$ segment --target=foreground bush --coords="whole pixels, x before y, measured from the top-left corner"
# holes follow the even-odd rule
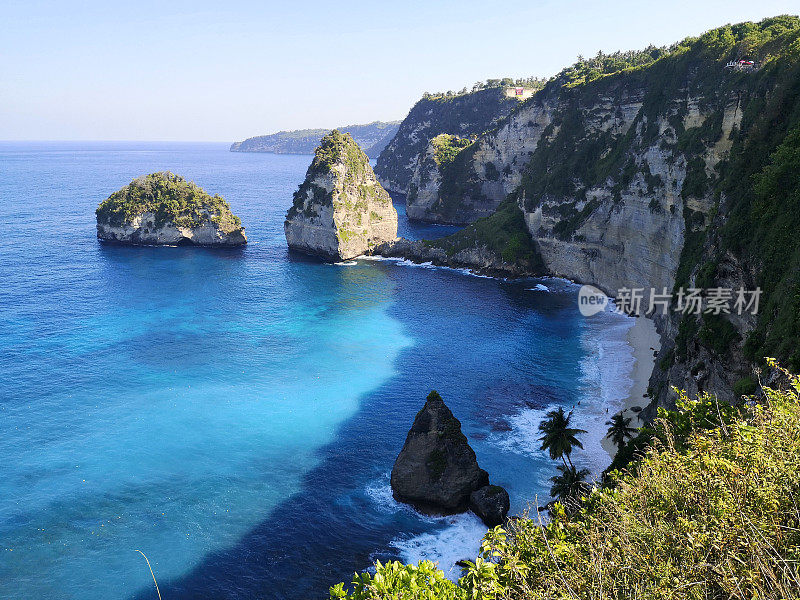
[[[467,569],[458,584],[451,582],[429,561],[416,566],[397,563],[377,564],[375,574],[356,574],[350,593],[340,584],[331,589],[331,598],[359,600],[378,599],[464,600],[468,599],[621,598],[631,599],[666,598],[717,599],[800,598],[800,508],[800,379],[791,375],[784,390],[766,389],[762,401],[737,408],[719,406],[713,397],[704,394],[694,401],[682,395],[677,412],[662,412],[654,426],[649,447],[625,474],[611,473],[609,487],[593,491],[578,510],[569,514],[559,505],[545,526],[537,516],[512,520],[506,530],[495,528],[484,539],[481,556]]]

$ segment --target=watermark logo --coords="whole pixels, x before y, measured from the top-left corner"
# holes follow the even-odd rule
[[[743,315],[747,314],[758,315],[762,290],[758,287],[753,290],[726,288],[720,287],[703,289],[682,287],[674,291],[670,291],[665,288],[659,291],[655,288],[620,288],[614,298],[613,311],[629,315],[647,315],[660,314],[665,315],[670,311],[696,315],[707,314],[715,315],[732,314]],[[585,285],[580,288],[578,300],[581,314],[588,317],[603,311],[611,301],[600,290],[589,285]]]
[[[579,291],[578,300],[579,310],[583,316],[588,317],[598,313],[604,311],[609,301],[608,297],[600,290],[590,285],[583,285]]]

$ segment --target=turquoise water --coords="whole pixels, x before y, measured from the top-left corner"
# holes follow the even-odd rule
[[[365,259],[334,266],[287,252],[282,231],[283,216],[311,158],[230,152],[221,144],[0,144],[0,281],[0,598],[152,598],[155,590],[140,549],[149,557],[165,598],[325,598],[327,587],[378,558],[438,558],[444,568],[472,551],[483,530],[474,517],[425,518],[392,501],[387,473],[428,390],[437,388],[460,419],[490,477],[511,491],[514,511],[545,492],[554,466],[536,449],[535,428],[547,407],[574,405],[582,427],[591,431],[582,461],[597,473],[609,460],[598,448],[602,422],[625,394],[631,352],[623,340],[629,320],[612,314],[585,321],[575,308],[575,286],[555,280],[503,282],[452,271]],[[225,197],[246,226],[250,244],[242,250],[101,246],[95,239],[93,210],[102,199],[140,174],[168,168]],[[414,238],[444,235],[453,229],[401,222],[401,233]]]

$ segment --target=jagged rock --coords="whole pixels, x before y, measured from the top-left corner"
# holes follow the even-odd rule
[[[417,415],[391,472],[391,486],[396,499],[411,504],[423,512],[438,514],[448,514],[467,510],[472,493],[489,486],[488,474],[478,466],[476,456],[461,430],[461,425],[435,390],[428,395],[424,406]],[[495,516],[487,502],[480,502],[480,506],[484,513]]]
[[[239,218],[233,215],[227,202],[218,195],[212,196],[192,182],[170,172],[159,172],[137,178],[102,202],[96,211],[98,239],[102,241],[139,245],[176,245],[235,246],[245,244],[247,240]]]
[[[492,527],[499,525],[503,523],[510,507],[510,501],[509,496],[506,490],[500,486],[492,485],[487,485],[475,491],[470,495],[469,508],[484,521],[487,526]]]
[[[305,180],[295,194],[292,207],[288,211],[284,225],[285,237],[290,248],[336,260],[345,260],[367,253],[378,244],[394,240],[397,234],[397,213],[388,194],[378,182],[366,156],[350,135],[335,130],[324,137],[307,172]]]

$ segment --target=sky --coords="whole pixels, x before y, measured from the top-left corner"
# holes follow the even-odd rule
[[[0,140],[130,140],[233,141],[280,130],[336,126],[402,118],[425,91],[458,90],[485,78],[551,76],[582,55],[668,44],[720,25],[800,11],[800,0],[660,1],[634,0],[412,1],[229,1],[153,2],[1,0],[0,5]]]

